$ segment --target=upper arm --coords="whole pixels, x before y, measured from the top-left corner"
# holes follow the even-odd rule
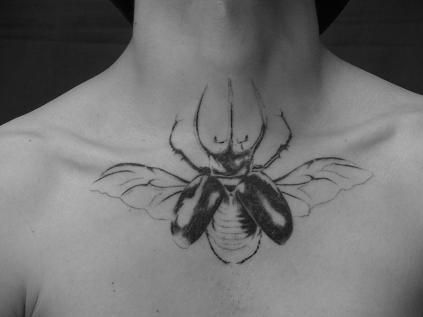
[[[36,273],[38,258],[36,247],[36,239],[33,232],[32,224],[36,222],[38,210],[42,204],[46,186],[49,184],[45,179],[49,162],[48,155],[42,142],[36,135],[14,133],[10,134],[0,131],[0,316],[22,316],[25,310],[27,315],[31,307],[24,307],[33,305],[34,301],[30,296],[33,292],[30,285],[30,281]]]

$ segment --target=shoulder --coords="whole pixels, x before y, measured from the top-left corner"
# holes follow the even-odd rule
[[[7,292],[0,286],[0,316],[10,316],[9,310],[19,305],[29,294],[26,285],[39,276],[38,267],[41,262],[39,249],[42,245],[36,227],[50,222],[55,211],[51,206],[57,201],[57,197],[73,184],[80,182],[83,176],[96,168],[94,163],[107,156],[108,150],[93,138],[86,137],[92,134],[89,129],[95,129],[89,120],[94,120],[97,116],[85,106],[97,102],[97,97],[84,90],[89,90],[83,86],[32,112],[0,126],[0,285],[8,285]],[[35,281],[32,288],[37,289]]]
[[[337,81],[330,81],[336,106],[344,111],[337,119],[337,126],[343,138],[349,141],[345,143],[348,150],[348,155],[360,157],[376,175],[372,183],[377,187],[377,191],[388,200],[394,199],[404,206],[414,206],[413,209],[420,210],[423,205],[423,145],[423,96],[400,87],[346,63],[340,63],[339,71],[335,77]]]
[[[340,71],[336,78],[337,82],[333,82],[332,89],[336,91],[335,105],[346,104],[343,108],[345,114],[339,121],[342,126],[350,126],[353,134],[359,136],[363,149],[369,152],[377,152],[388,160],[395,162],[404,169],[411,164],[415,164],[423,159],[423,95],[410,91],[342,61],[339,67]]]
[[[49,110],[41,109],[41,112],[30,113],[14,120],[0,127],[0,285],[8,285],[7,292],[3,292],[0,286],[0,316],[8,316],[10,309],[18,307],[26,298],[26,303],[30,305],[35,298],[38,287],[38,277],[42,274],[40,270],[41,264],[44,260],[40,256],[44,241],[38,230],[49,224],[56,211],[53,207],[57,200],[58,194],[66,190],[69,182],[73,183],[79,180],[82,174],[81,169],[86,170],[84,163],[85,157],[89,155],[86,144],[81,146],[81,137],[72,135],[72,131],[60,127],[60,122],[55,121]]]
[[[0,126],[0,234],[9,235],[7,240],[14,241],[10,236],[24,229],[27,233],[31,234],[30,225],[38,220],[47,221],[51,208],[47,208],[55,198],[73,184],[80,182],[85,175],[93,171],[96,167],[94,162],[104,160],[109,152],[107,148],[94,137],[91,130],[101,130],[95,123],[97,116],[87,105],[98,103],[98,91],[85,84],[34,111]],[[0,242],[0,263],[2,247]]]
[[[32,120],[31,115],[27,115],[0,127],[0,190],[3,200],[14,193],[24,194],[27,199],[32,192],[43,190],[44,186],[33,186],[41,182],[46,185],[47,178],[52,178],[55,158],[52,152],[52,141],[44,127],[35,120]],[[29,187],[33,190],[28,191]]]
[[[17,216],[23,213],[33,215],[38,209],[42,209],[44,205],[62,182],[65,175],[75,173],[77,169],[84,169],[86,165],[85,156],[92,154],[89,150],[98,148],[94,143],[84,137],[84,127],[79,125],[78,121],[73,118],[69,118],[69,103],[60,99],[12,121],[0,127],[0,218],[6,213],[12,213]],[[72,129],[72,123],[77,127]],[[13,210],[19,210],[19,213]]]
[[[413,186],[417,188],[423,188],[423,100],[422,104],[416,105],[414,109],[397,114],[392,117],[391,125],[393,125],[392,140],[388,145],[389,155],[385,158],[389,161],[393,175],[398,182],[401,182],[401,185],[406,187]],[[420,204],[423,205],[423,197]]]
[[[47,148],[48,146],[41,132],[33,127],[24,127],[19,124],[10,123],[0,127],[0,264],[0,285],[8,285],[6,288],[0,287],[0,315],[8,315],[10,309],[19,307],[19,301],[25,300],[27,274],[36,267],[36,250],[32,228],[32,224],[35,223],[49,189],[54,183],[52,169],[53,161]],[[7,292],[2,293],[1,289],[7,289]]]
[[[390,109],[385,113],[370,120],[359,129],[360,138],[359,147],[353,148],[367,158],[371,167],[375,172],[375,182],[382,199],[390,202],[391,207],[396,206],[404,212],[404,208],[413,214],[423,216],[421,209],[423,205],[423,97],[417,98],[413,95],[409,103],[399,103],[395,109]]]

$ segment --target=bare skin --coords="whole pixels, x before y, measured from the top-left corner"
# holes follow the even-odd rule
[[[244,316],[343,316],[421,316],[423,309],[419,304],[423,286],[421,282],[423,229],[422,194],[423,130],[422,97],[390,84],[336,58],[319,43],[313,2],[309,0],[265,1],[230,1],[138,0],[133,40],[124,55],[107,71],[45,106],[0,128],[0,316],[56,316]],[[207,119],[202,132],[211,137],[227,126],[227,79],[232,79],[237,100],[235,111],[238,136],[257,133],[256,106],[251,100],[251,78],[259,86],[269,113],[284,112],[293,132],[293,139],[290,147],[269,173],[277,177],[316,157],[336,155],[353,161],[375,174],[369,182],[342,194],[329,204],[314,209],[309,217],[294,219],[295,229],[289,241],[281,247],[265,237],[258,255],[242,265],[225,265],[211,254],[205,236],[184,251],[173,244],[168,221],[155,221],[145,212],[129,208],[120,201],[92,192],[93,181],[108,167],[121,162],[136,162],[172,171],[189,179],[197,174],[170,150],[168,139],[175,117],[193,113],[205,85],[209,87]],[[270,129],[267,144],[278,146],[287,137],[287,133]],[[185,145],[195,159],[200,155],[196,144],[187,137]]]

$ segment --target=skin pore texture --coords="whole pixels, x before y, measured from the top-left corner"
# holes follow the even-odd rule
[[[423,218],[421,193],[423,168],[422,97],[391,84],[337,58],[320,43],[313,0],[137,0],[133,39],[117,62],[101,74],[37,110],[0,127],[0,316],[64,316],[158,316],[241,317],[264,316],[340,317],[421,316]],[[247,152],[259,140],[257,150]]]

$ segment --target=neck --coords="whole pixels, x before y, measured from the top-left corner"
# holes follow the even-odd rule
[[[136,5],[133,39],[121,59],[112,67],[127,95],[131,96],[131,100],[142,100],[145,108],[140,109],[144,116],[156,121],[179,113],[186,108],[193,109],[207,84],[208,102],[225,106],[228,94],[228,78],[232,81],[235,94],[238,98],[235,112],[242,113],[244,108],[255,106],[255,100],[249,99],[254,94],[251,84],[252,80],[265,98],[267,106],[282,109],[292,117],[304,118],[305,114],[310,112],[310,107],[316,107],[320,86],[322,52],[319,38],[317,21],[313,0],[137,0]],[[208,115],[208,120],[212,121],[222,116],[218,110]]]

